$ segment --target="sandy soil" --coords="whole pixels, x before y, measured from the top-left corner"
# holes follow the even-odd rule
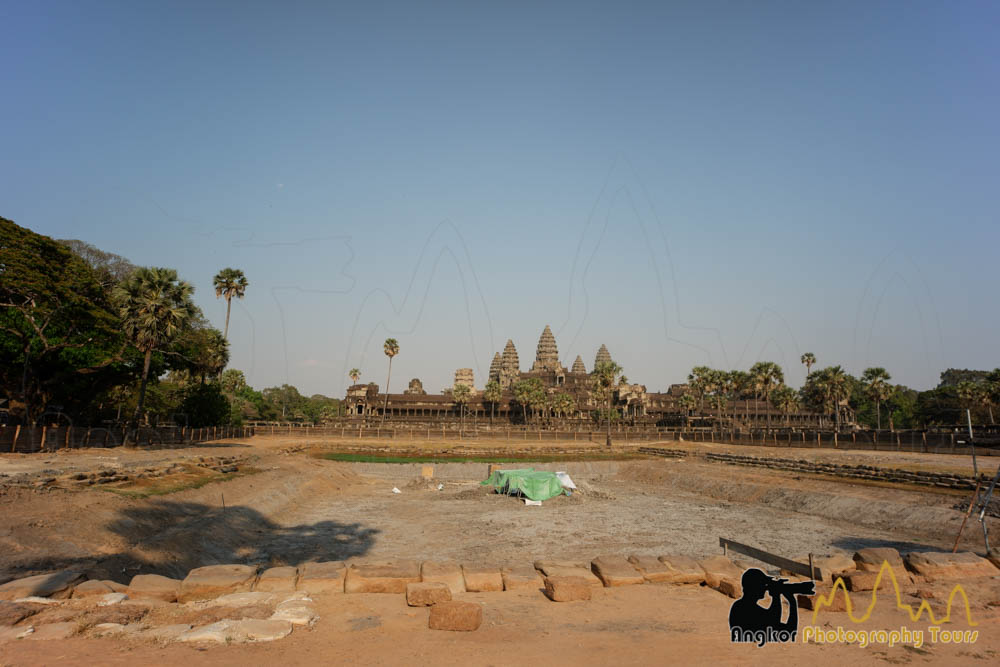
[[[700,459],[541,464],[535,468],[567,470],[580,487],[579,493],[527,508],[517,499],[491,494],[477,483],[486,476],[486,464],[434,464],[434,482],[420,480],[420,464],[340,464],[287,448],[302,441],[259,438],[204,447],[154,451],[84,450],[39,457],[0,455],[0,474],[81,472],[111,463],[123,469],[217,454],[249,456],[260,473],[147,499],[128,498],[99,489],[42,491],[7,487],[0,495],[0,579],[68,566],[124,583],[140,571],[180,576],[191,568],[210,563],[298,564],[309,560],[406,558],[498,563],[558,558],[586,561],[601,554],[719,554],[718,537],[725,536],[789,557],[883,545],[905,550],[950,549],[961,518],[955,495],[928,489],[891,488],[706,462]],[[323,659],[393,664],[417,657],[437,663],[498,664],[515,644],[520,655],[556,662],[646,664],[665,660],[743,662],[761,655],[729,644],[725,621],[729,600],[716,592],[698,588],[649,586],[605,591],[590,605],[559,605],[530,594],[488,595],[485,627],[470,635],[426,631],[426,611],[409,610],[396,596],[336,596],[320,601],[323,622],[273,645],[196,649],[80,639],[51,642],[19,642],[3,646],[0,664],[41,664],[68,655],[78,662],[128,662],[305,663]],[[986,616],[981,642],[972,648],[936,646],[927,654],[910,649],[865,649],[864,658],[893,662],[995,659],[1000,633],[988,600],[980,600],[977,613]],[[794,450],[794,457],[907,466],[960,466],[959,457],[863,452]],[[808,656],[832,662],[857,661],[859,648],[835,646],[766,647],[768,659],[784,664]],[[964,549],[982,549],[977,523],[965,531]],[[887,609],[887,627],[901,622]],[[753,453],[779,455],[768,447]]]

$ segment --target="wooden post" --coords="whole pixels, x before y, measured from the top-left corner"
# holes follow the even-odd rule
[[[833,436],[834,448],[838,448],[838,434],[836,430],[835,429]]]
[[[813,553],[809,553],[808,556],[810,576],[811,579],[815,580],[816,578],[815,574],[814,557]]]
[[[21,429],[21,425],[19,424],[15,426],[14,437],[13,435],[12,444],[11,451],[12,453],[16,451],[16,446]]]
[[[40,451],[45,451],[46,446],[47,432],[47,427],[43,425],[42,430],[42,434],[40,446]]]
[[[72,426],[67,426],[66,434],[64,442],[64,447],[67,448],[69,447],[70,443],[71,436]]]

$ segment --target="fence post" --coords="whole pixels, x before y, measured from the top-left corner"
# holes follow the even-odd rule
[[[46,446],[47,432],[47,427],[43,425],[42,430],[42,434],[40,446],[40,451],[45,451]]]
[[[15,430],[14,435],[12,440],[12,444],[11,451],[12,453],[16,451],[16,445],[21,429],[21,425],[19,424],[15,426]]]

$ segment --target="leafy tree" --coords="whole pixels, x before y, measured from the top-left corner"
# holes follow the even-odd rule
[[[888,399],[892,392],[892,387],[889,383],[891,377],[884,367],[873,367],[865,370],[862,375],[861,379],[868,397],[875,402],[876,414],[876,428],[881,431],[881,403]]]
[[[181,411],[187,415],[190,427],[197,428],[229,424],[231,417],[231,407],[218,382],[198,383],[192,385],[187,392],[181,405]]]
[[[57,240],[90,266],[103,289],[109,293],[118,284],[128,278],[137,267],[125,258],[119,255],[101,250],[90,244],[80,240]]]
[[[980,370],[958,369],[949,368],[941,373],[938,388],[949,387],[956,387],[963,382],[971,382],[975,383],[982,382],[990,374],[986,371]]]
[[[493,425],[496,405],[498,404],[502,397],[502,391],[499,382],[496,380],[492,380],[486,384],[483,394],[483,398],[490,403],[491,409],[490,424]]]
[[[688,393],[686,392],[678,398],[678,405],[683,411],[685,419],[685,426],[690,426],[690,419],[691,411],[697,406],[698,401],[692,393]]]
[[[530,383],[531,387],[529,402],[536,416],[544,410],[549,407],[549,396],[541,381],[536,378],[529,378],[528,382]]]
[[[391,367],[393,358],[399,353],[400,347],[398,341],[393,338],[387,338],[384,343],[384,352],[389,360],[383,412],[381,422],[384,424],[387,411],[387,407],[389,391],[389,385],[391,377]]]
[[[136,270],[128,279],[116,287],[113,296],[118,309],[124,333],[144,356],[143,371],[136,409],[132,419],[132,429],[136,429],[142,412],[152,355],[154,350],[167,344],[177,337],[195,312],[191,297],[194,287],[179,279],[174,269],[145,267]]]
[[[789,422],[790,413],[799,407],[800,401],[798,393],[789,387],[782,386],[773,391],[772,397],[775,404],[785,415],[786,419],[786,426]]]
[[[562,418],[575,412],[576,408],[576,403],[574,398],[568,393],[560,392],[553,397],[553,406],[557,414]]]
[[[246,289],[248,286],[248,282],[243,272],[239,269],[225,268],[219,272],[214,276],[213,281],[217,298],[225,298],[227,305],[227,309],[225,327],[223,334],[223,338],[228,340],[228,328],[230,319],[231,301],[234,296],[241,299],[245,296]]]
[[[247,384],[245,376],[242,371],[235,369],[228,369],[221,374],[221,385],[224,391],[234,396],[238,395],[247,388]]]
[[[703,406],[704,396],[712,390],[713,370],[706,366],[695,366],[692,370],[688,377],[688,383],[691,389],[695,394],[697,398],[699,406]]]
[[[816,362],[816,358],[814,354],[810,352],[807,352],[802,355],[800,359],[801,363],[805,365],[807,369],[807,379],[811,373],[811,368]]]
[[[957,387],[953,385],[944,385],[931,390],[920,392],[917,396],[914,412],[916,424],[923,426],[944,425],[956,425],[963,421],[964,414],[961,410]]]
[[[825,368],[810,375],[802,389],[802,397],[805,404],[814,409],[819,410],[827,414],[834,413],[836,428],[840,430],[841,413],[844,405],[850,396],[852,378],[838,365]]]
[[[591,389],[596,398],[605,402],[607,411],[607,434],[606,445],[611,448],[611,403],[615,389],[619,384],[619,379],[623,372],[622,367],[613,361],[603,361],[597,364],[592,374]]]
[[[185,368],[194,376],[198,376],[203,384],[208,377],[216,377],[220,375],[229,361],[229,345],[223,334],[216,329],[197,323],[196,325],[187,327],[176,339],[170,350],[170,354],[177,356],[174,366]]]
[[[361,371],[357,368],[352,368],[348,374],[351,379],[353,384],[357,384],[361,376]]]
[[[0,217],[0,333],[0,386],[11,402],[12,413],[21,415],[27,423],[34,423],[53,401],[82,411],[91,399],[126,378],[128,353],[115,313],[91,268],[65,246]]]

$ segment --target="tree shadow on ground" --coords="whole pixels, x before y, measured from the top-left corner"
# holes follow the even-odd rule
[[[831,546],[847,551],[855,551],[865,548],[886,547],[893,548],[901,553],[914,552],[941,551],[942,549],[933,545],[899,540],[850,536],[837,539],[831,542]]]
[[[16,578],[37,572],[58,569],[74,569],[85,573],[91,578],[106,578],[127,584],[135,574],[159,574],[171,577],[183,577],[191,569],[205,565],[234,563],[257,565],[263,568],[280,565],[298,565],[310,561],[344,560],[365,555],[372,547],[380,531],[357,523],[342,522],[332,519],[309,524],[286,526],[275,523],[253,508],[242,506],[221,507],[197,503],[162,500],[123,509],[106,527],[130,546],[116,553],[95,553],[90,556],[70,559],[37,559],[33,562],[20,563],[6,578]]]

